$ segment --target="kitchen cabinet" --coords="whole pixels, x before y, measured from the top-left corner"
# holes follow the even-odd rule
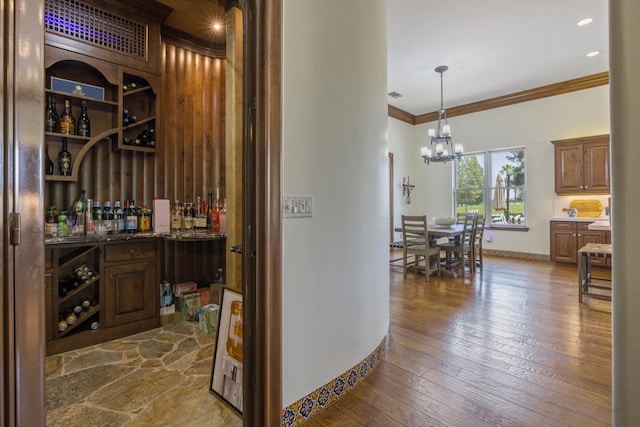
[[[45,244],[45,317],[46,321],[47,355],[63,352],[107,341],[160,326],[159,309],[159,273],[162,256],[161,238],[149,237],[133,242],[129,239],[72,241]],[[59,328],[58,322],[67,316],[68,311],[86,299],[90,300],[90,305],[78,313],[76,321],[63,328]],[[80,267],[90,274],[77,281]]]
[[[56,110],[61,113],[65,99],[70,100],[72,116],[77,120],[82,103],[86,103],[91,125],[91,133],[90,137],[64,134],[57,132],[45,132],[44,138],[50,156],[54,162],[54,174],[45,174],[45,181],[78,181],[80,173],[80,165],[93,147],[103,143],[112,144],[114,150],[125,150],[156,153],[155,131],[157,112],[156,93],[159,86],[159,76],[126,67],[95,58],[85,57],[79,54],[51,46],[45,46],[46,78],[45,98],[54,97]],[[56,163],[58,153],[61,149],[63,139],[66,139],[72,158],[71,174],[67,176],[59,175]],[[52,87],[52,78],[63,79],[67,81],[78,82],[73,93],[56,90]],[[102,97],[92,97],[86,92],[90,86],[102,89]]]
[[[566,221],[551,221],[550,226],[550,257],[552,261],[577,264],[578,258],[577,250],[589,243],[598,243],[602,244],[611,242],[610,231],[590,230],[588,228],[590,222]],[[608,260],[601,258],[592,257],[592,265],[609,266]]]
[[[609,134],[587,137],[553,141],[555,148],[555,190],[558,195],[593,194],[610,194],[610,163]]]
[[[159,250],[157,240],[153,240],[144,242],[115,244],[105,246],[104,254],[105,268],[104,266],[105,283],[104,324],[106,328],[153,318],[159,316],[159,264],[157,256]]]

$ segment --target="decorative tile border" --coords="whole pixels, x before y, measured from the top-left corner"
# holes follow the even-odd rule
[[[344,396],[364,380],[375,369],[386,352],[389,341],[389,335],[387,334],[375,350],[356,366],[284,409],[282,417],[282,427],[295,427],[308,420],[312,417]]]
[[[497,250],[482,248],[483,255],[487,255],[505,257],[515,258],[528,260],[543,261],[551,261],[550,255],[529,253],[510,251]]]

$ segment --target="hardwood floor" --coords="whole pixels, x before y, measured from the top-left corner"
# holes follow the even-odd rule
[[[402,268],[390,268],[390,346],[380,366],[355,390],[305,424],[309,426],[603,426],[611,424],[611,302],[587,298],[583,304],[578,303],[576,269],[543,262],[484,256],[484,269],[462,279],[432,277],[427,284],[422,276],[410,273],[406,282],[402,278]]]

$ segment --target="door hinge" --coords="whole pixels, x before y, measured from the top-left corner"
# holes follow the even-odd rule
[[[16,246],[20,244],[21,232],[21,217],[20,213],[16,212],[11,212],[9,217],[10,229],[10,245]]]

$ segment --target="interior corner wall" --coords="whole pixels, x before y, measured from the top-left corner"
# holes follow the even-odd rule
[[[568,197],[557,197],[555,193],[554,170],[554,145],[549,141],[609,133],[609,86],[607,85],[451,118],[449,120],[454,141],[463,144],[466,153],[521,146],[526,146],[527,200],[527,223],[529,230],[524,237],[523,232],[487,230],[493,239],[484,243],[484,247],[488,249],[547,255],[550,251],[549,234],[549,218],[562,214],[562,207],[568,207]],[[453,175],[451,163],[424,164],[420,156],[420,147],[427,144],[427,128],[436,127],[435,122],[422,125],[414,126],[414,131],[399,131],[398,124],[390,125],[390,151],[406,151],[412,153],[403,164],[399,158],[395,157],[395,170],[402,175],[410,174],[416,185],[411,206],[404,206],[404,210],[411,213],[424,211],[430,216],[450,216],[454,213],[452,185]],[[398,224],[402,208],[396,213],[396,224]],[[389,118],[392,123],[398,120]]]
[[[384,339],[389,327],[389,296],[388,243],[389,229],[386,42],[386,0],[284,0],[283,13],[283,195],[312,195],[312,218],[283,218],[282,326],[283,330],[283,404],[287,406],[341,375],[365,359]]]

